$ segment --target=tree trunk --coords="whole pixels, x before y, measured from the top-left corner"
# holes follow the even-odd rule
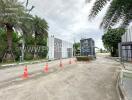
[[[6,48],[3,58],[3,60],[1,61],[6,62],[10,62],[15,61],[15,60],[12,50],[12,45],[13,31],[13,26],[10,24],[6,24],[7,34],[7,50]]]
[[[113,57],[117,57],[118,55],[116,47],[115,49],[114,47],[112,51],[111,49],[111,56]]]
[[[7,26],[7,40],[8,50],[12,50],[12,41],[13,29],[12,28],[8,28]]]

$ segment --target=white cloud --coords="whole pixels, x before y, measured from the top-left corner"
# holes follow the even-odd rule
[[[92,38],[95,40],[96,46],[101,47],[103,47],[101,40],[101,36],[103,33],[103,32],[100,28],[99,30],[99,25],[105,12],[106,8],[100,13],[99,14],[92,22],[88,21],[88,15],[93,4],[95,0],[91,0],[93,1],[90,3],[86,3],[85,0],[29,0],[29,4],[32,5],[36,6],[35,7],[31,13],[34,15],[37,15],[41,17],[46,19],[48,23],[50,28],[49,29],[49,33],[54,35],[65,40],[72,41],[74,41],[74,39],[78,42],[81,37]]]

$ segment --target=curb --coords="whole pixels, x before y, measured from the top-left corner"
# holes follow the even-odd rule
[[[0,69],[8,68],[11,67],[15,67],[21,65],[22,65],[35,64],[45,62],[49,62],[58,60],[60,59],[56,59],[52,60],[40,60],[28,62],[16,63],[10,64],[6,64],[0,65]],[[62,58],[65,59],[70,59],[68,58]],[[73,56],[73,58],[74,58],[74,57]]]
[[[119,99],[120,100],[128,100],[127,95],[123,86],[122,79],[122,74],[124,73],[120,72],[118,76],[117,81],[116,88],[118,93]]]
[[[10,64],[6,64],[0,65],[0,69],[6,68],[19,66],[20,65],[31,64],[35,64],[44,62],[48,62],[48,60],[43,60],[39,61],[35,61],[29,62],[18,63]]]

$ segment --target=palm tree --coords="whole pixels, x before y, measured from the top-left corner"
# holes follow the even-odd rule
[[[6,30],[7,38],[7,47],[4,54],[3,59],[3,61],[8,61],[6,60],[10,61],[15,60],[12,49],[12,40],[13,30],[14,32],[13,28],[19,24],[20,24],[21,17],[26,13],[26,9],[24,7],[21,3],[22,2],[18,2],[18,0],[0,0],[0,25]]]
[[[35,39],[36,38],[43,35],[47,36],[48,34],[48,24],[45,19],[41,19],[40,17],[36,16],[34,17],[33,18],[33,30],[35,35]]]
[[[43,19],[37,16],[27,15],[30,16],[31,19],[27,20],[28,21],[23,20],[23,25],[22,23],[21,27],[23,31],[26,42],[29,42],[30,41],[31,43],[30,39],[31,41],[32,39],[32,43],[31,44],[35,46],[38,45],[40,45],[42,42],[44,38],[46,39],[48,35],[48,27],[49,29],[48,24],[45,19]],[[37,54],[36,50],[34,50],[34,59],[36,59],[38,55]],[[41,43],[40,42],[41,40]]]
[[[39,39],[43,38],[48,36],[48,24],[45,19],[41,19],[40,17],[36,16],[34,17],[33,18],[33,22],[32,20],[33,24],[33,30],[32,30],[35,37],[34,45],[36,46]],[[35,59],[37,55],[35,51],[34,54],[34,59]]]
[[[49,29],[48,24],[45,19],[41,19],[41,18],[37,16],[28,15],[26,16],[31,18],[29,19],[25,19],[27,20],[23,19],[22,22],[21,26],[20,26],[23,31],[23,32],[26,38],[26,35],[28,38],[28,35],[32,36],[33,35],[37,41],[37,38],[41,38],[43,36],[47,37],[48,35],[48,27]]]
[[[122,22],[121,26],[125,27],[131,22],[132,18],[132,0],[96,0],[96,2],[95,2],[93,7],[92,8],[91,12],[89,16],[89,19],[91,19],[95,17],[102,9],[106,4],[110,2],[110,6],[108,8],[107,12],[104,17],[102,23],[99,25],[105,29],[107,29],[111,27],[112,26],[113,26],[120,21],[122,21]]]

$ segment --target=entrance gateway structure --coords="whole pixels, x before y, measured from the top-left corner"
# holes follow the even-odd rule
[[[80,40],[81,48],[81,56],[91,56],[95,57],[95,43],[93,39],[91,38],[87,38],[89,39],[82,39]]]
[[[53,36],[49,36],[48,39],[48,48],[49,46],[48,55],[48,59],[51,60],[59,59],[64,58],[69,58],[73,57],[73,44],[71,43],[57,38],[52,35]]]

